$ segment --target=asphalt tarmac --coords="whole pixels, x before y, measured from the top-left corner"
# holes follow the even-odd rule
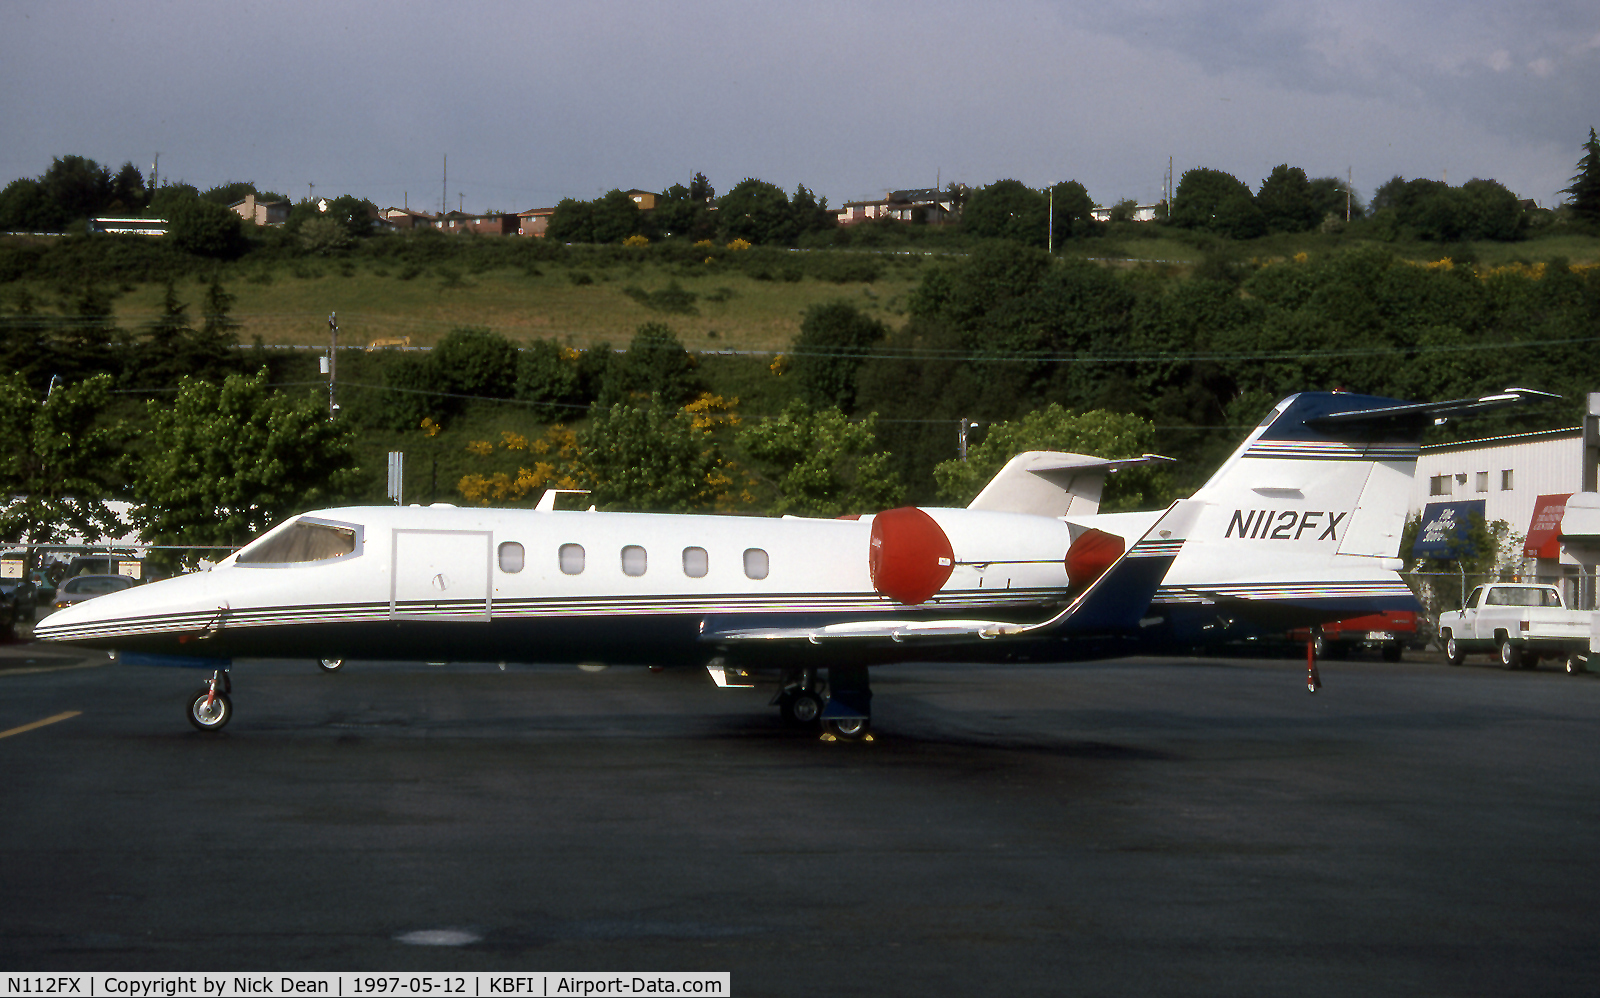
[[[717,690],[703,672],[357,663],[327,675],[308,662],[237,663],[233,722],[218,735],[193,732],[182,711],[200,673],[102,663],[52,646],[19,645],[0,657],[0,969],[23,970],[728,970],[736,995],[1593,995],[1600,987],[1600,677],[1421,662],[1324,662],[1322,693],[1307,694],[1302,661],[1258,659],[1136,659],[1072,666],[971,667],[909,664],[874,671],[876,741],[836,744],[781,726],[766,690]],[[15,728],[75,711],[82,713],[10,735]]]

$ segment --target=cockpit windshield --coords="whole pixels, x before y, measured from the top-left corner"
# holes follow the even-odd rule
[[[236,564],[301,564],[327,561],[360,553],[360,528],[356,526],[323,522],[303,518],[286,527],[270,533],[244,548],[237,557]]]

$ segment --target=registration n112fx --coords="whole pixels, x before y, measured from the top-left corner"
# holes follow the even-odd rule
[[[1487,398],[1417,404],[1345,393],[1304,393],[1284,399],[1199,491],[1161,511],[1103,514],[1097,508],[1106,475],[1157,456],[1118,461],[1054,451],[1015,456],[966,508],[904,507],[842,520],[555,510],[551,492],[534,509],[369,506],[320,510],[289,518],[210,570],[97,597],[40,621],[35,638],[114,649],[124,661],[209,667],[213,678],[187,702],[190,722],[212,732],[230,721],[232,658],[318,658],[327,669],[347,660],[558,662],[705,666],[720,686],[776,680],[775,703],[789,721],[822,722],[835,737],[866,737],[871,717],[870,667],[912,659],[952,658],[979,663],[1021,658],[1049,661],[1127,653],[1160,642],[1190,642],[1232,626],[1295,627],[1385,610],[1416,609],[1396,559],[1421,434],[1435,420],[1511,404],[1542,393],[1515,389]]]

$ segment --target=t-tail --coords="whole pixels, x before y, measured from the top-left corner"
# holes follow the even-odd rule
[[[1259,627],[1301,626],[1386,610],[1419,610],[1419,606],[1400,574],[1400,546],[1419,446],[1425,429],[1439,421],[1551,395],[1510,388],[1490,397],[1418,404],[1348,393],[1303,393],[1283,399],[1192,499],[1204,505],[1189,540],[1156,596],[1151,613],[1167,615],[1182,632],[1181,621],[1208,626],[1240,620]]]

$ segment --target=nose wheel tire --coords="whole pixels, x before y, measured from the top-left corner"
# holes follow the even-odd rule
[[[318,664],[320,669],[325,672],[333,672],[339,670],[344,663],[342,659],[321,659]]]
[[[232,717],[231,701],[227,694],[220,692],[214,694],[207,688],[201,688],[191,698],[187,714],[190,722],[197,730],[214,733],[224,727]]]

